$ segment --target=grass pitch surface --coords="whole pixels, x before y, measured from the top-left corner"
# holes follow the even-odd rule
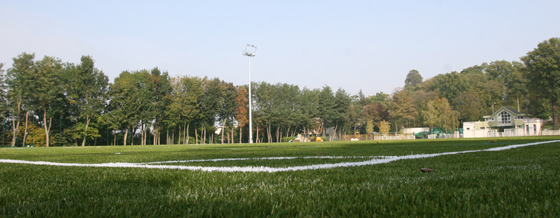
[[[560,217],[560,143],[550,143],[500,151],[468,153],[427,158],[394,161],[385,164],[287,172],[208,172],[197,170],[48,166],[8,163],[0,163],[0,216],[5,217],[178,217],[284,217],[289,216],[318,217],[325,216],[364,217],[383,216],[465,216],[504,217],[519,216]],[[91,164],[124,162],[129,163],[163,162],[172,165],[223,167],[242,166],[265,167],[291,167],[367,160],[371,156],[399,156],[485,149],[509,145],[560,139],[559,137],[440,140],[379,141],[318,143],[291,143],[239,145],[193,145],[33,148],[4,148],[0,153],[0,159]],[[433,173],[421,173],[420,168],[433,168]],[[289,159],[274,159],[270,157],[294,157]],[[331,156],[342,158],[321,158]]]

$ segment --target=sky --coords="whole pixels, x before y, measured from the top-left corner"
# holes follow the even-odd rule
[[[70,1],[0,0],[0,63],[4,63],[4,70],[12,66],[13,58],[24,52],[35,53],[37,61],[46,55],[57,57],[64,62],[79,63],[82,55],[91,55],[95,62],[95,67],[103,71],[112,82],[122,71],[133,71],[157,67],[171,76],[191,76],[217,78],[238,85],[248,85],[248,57],[241,54],[248,43],[257,46],[256,56],[250,60],[252,82],[285,83],[313,89],[328,86],[335,90],[342,88],[353,96],[361,90],[367,96],[382,92],[391,94],[397,87],[403,87],[407,73],[413,69],[418,70],[424,79],[497,60],[518,61],[541,42],[553,37],[560,37],[560,1],[552,0],[521,1],[515,0],[475,1],[442,1],[438,0],[394,1],[328,1],[230,1],[135,1],[122,0]]]

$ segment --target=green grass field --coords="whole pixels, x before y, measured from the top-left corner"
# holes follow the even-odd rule
[[[87,167],[58,166],[0,163],[0,217],[245,217],[419,217],[560,217],[560,143],[550,143],[500,151],[488,151],[395,161],[383,164],[325,169],[281,172],[210,172],[198,170]],[[347,162],[361,162],[373,156],[398,156],[484,149],[508,145],[560,139],[560,137],[442,140],[424,140],[368,142],[297,143],[226,145],[189,145],[93,147],[5,148],[0,151],[0,159],[90,164],[123,162],[132,163],[239,158],[231,160],[171,163],[160,163],[165,165],[226,167],[237,166],[271,167],[276,168]],[[288,160],[260,159],[264,157],[296,157]],[[419,168],[433,168],[433,173],[422,173]],[[311,158],[319,156],[344,157],[335,159]]]

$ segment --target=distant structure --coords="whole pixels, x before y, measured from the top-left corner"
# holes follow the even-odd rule
[[[484,121],[464,122],[463,125],[463,138],[491,137],[525,136],[530,136],[541,135],[541,128],[544,123],[544,119],[534,118],[529,118],[527,114],[522,113],[510,107],[505,106],[500,108],[495,112],[492,115],[484,116]]]
[[[257,46],[251,44],[247,44],[247,45],[242,53],[242,55],[247,56],[248,58],[248,73],[249,77],[248,92],[249,90],[248,97],[248,102],[249,122],[249,143],[252,144],[253,142],[252,120],[252,102],[251,95],[252,97],[251,90],[252,85],[251,80],[251,65],[250,61],[252,57],[256,56],[256,52]]]

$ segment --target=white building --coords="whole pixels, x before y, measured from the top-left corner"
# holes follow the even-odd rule
[[[534,118],[529,118],[527,114],[521,113],[513,108],[504,106],[491,115],[483,117],[485,121],[463,122],[463,138],[490,137],[515,136],[526,136],[541,135],[541,128],[544,123],[544,119]]]
[[[417,127],[415,128],[405,128],[401,129],[402,133],[405,134],[414,134],[422,132],[429,132],[430,130],[430,128],[428,127]]]

